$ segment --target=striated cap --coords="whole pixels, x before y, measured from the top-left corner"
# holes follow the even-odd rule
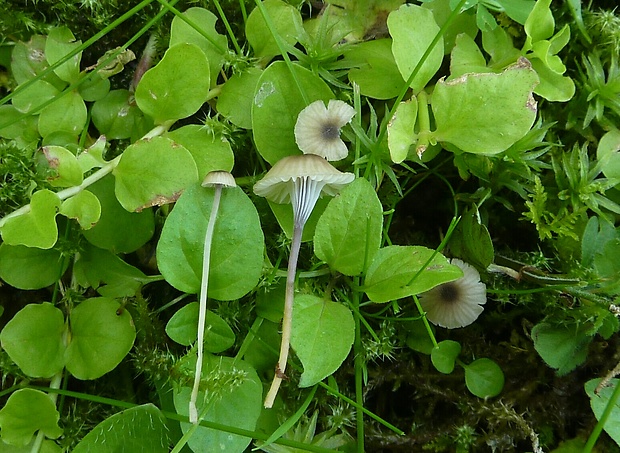
[[[210,171],[206,176],[203,181],[201,185],[204,187],[213,187],[219,185],[225,187],[236,187],[236,183],[234,178],[230,172],[224,171]]]
[[[353,181],[354,177],[353,173],[344,173],[339,171],[323,158],[313,154],[288,156],[278,161],[254,187],[254,191],[257,195],[262,196],[274,202],[282,204],[290,202],[295,180],[307,179],[319,183],[316,187],[321,192],[331,196],[335,195],[346,185]]]

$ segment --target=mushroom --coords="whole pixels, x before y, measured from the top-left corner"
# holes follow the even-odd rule
[[[290,340],[294,294],[294,286],[297,263],[303,230],[304,226],[321,194],[336,195],[342,187],[353,181],[354,174],[340,172],[320,156],[313,154],[306,154],[286,157],[277,162],[262,179],[255,184],[254,192],[258,195],[280,204],[291,202],[293,210],[293,221],[294,225],[290,256],[288,264],[284,311],[282,325],[282,336],[279,359],[277,364],[273,382],[264,402],[266,408],[272,407],[285,371],[288,357]]]
[[[223,171],[213,171],[207,174],[202,184],[203,187],[211,187],[215,189],[214,197],[210,215],[205,235],[203,254],[203,260],[198,325],[197,344],[198,350],[194,382],[189,404],[189,418],[191,423],[198,424],[198,414],[196,404],[201,378],[203,358],[204,336],[204,332],[206,320],[208,284],[210,263],[211,248],[213,233],[220,202],[222,187],[236,187],[235,179],[229,172]]]
[[[351,121],[355,113],[355,109],[341,100],[330,100],[326,108],[324,101],[319,100],[310,104],[299,113],[294,129],[295,139],[298,146],[304,154],[314,154],[325,158],[330,161],[335,161],[343,159],[348,155],[348,149],[340,137],[340,129]]]

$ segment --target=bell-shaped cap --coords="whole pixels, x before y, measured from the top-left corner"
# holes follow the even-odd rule
[[[231,187],[236,187],[236,182],[234,178],[230,172],[224,171],[210,171],[206,176],[203,181],[201,185],[204,187],[212,187],[216,186]]]
[[[343,187],[353,181],[354,177],[353,173],[344,173],[339,171],[323,158],[313,154],[305,154],[284,157],[273,166],[262,179],[255,184],[254,191],[257,195],[262,196],[274,202],[282,204],[290,202],[294,187],[294,183],[303,179],[313,181],[320,192],[332,196],[336,195]]]

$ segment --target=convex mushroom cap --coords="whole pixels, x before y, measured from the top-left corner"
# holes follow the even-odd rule
[[[351,121],[355,113],[355,109],[341,100],[330,100],[326,106],[321,99],[310,104],[299,113],[294,130],[296,143],[304,154],[314,154],[325,158],[330,161],[335,161],[343,159],[348,155],[348,149],[340,137],[340,129]]]
[[[213,187],[217,186],[230,187],[236,187],[236,182],[234,178],[230,172],[221,170],[219,171],[212,171],[207,174],[204,179],[201,185],[204,187]]]
[[[305,182],[308,186],[312,185],[315,191],[332,196],[336,195],[343,187],[353,181],[354,177],[353,173],[343,173],[336,169],[323,158],[313,154],[287,156],[278,161],[254,187],[254,192],[258,195],[280,204],[291,202],[291,197],[293,193],[293,185]]]
[[[287,156],[276,163],[262,179],[254,185],[254,192],[258,195],[280,204],[292,202],[294,221],[296,225],[303,225],[309,217],[319,197],[323,193],[332,196],[336,195],[344,186],[352,182],[355,177],[352,173],[343,173],[336,169],[323,158],[313,154],[306,154],[302,155]]]

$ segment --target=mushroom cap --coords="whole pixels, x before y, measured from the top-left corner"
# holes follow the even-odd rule
[[[253,189],[256,194],[277,203],[281,204],[290,202],[295,180],[306,178],[321,183],[320,188],[323,193],[332,196],[336,195],[343,187],[353,181],[355,177],[352,173],[344,173],[339,171],[323,158],[313,154],[304,154],[284,157],[275,164],[260,181],[255,184]]]
[[[236,182],[234,178],[229,171],[212,171],[207,174],[204,179],[201,185],[204,187],[213,187],[219,185],[226,187],[236,187]]]

